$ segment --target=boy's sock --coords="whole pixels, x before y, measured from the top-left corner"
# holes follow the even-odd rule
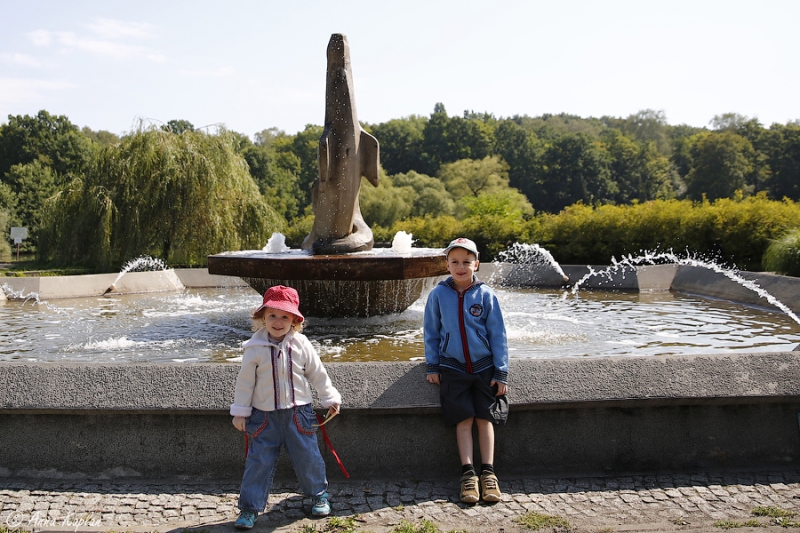
[[[464,464],[466,465],[462,465],[462,477],[467,475],[471,476],[475,476],[476,474],[474,467],[472,464]]]
[[[481,474],[494,474],[494,471],[493,464],[489,463],[483,463],[481,466]]]

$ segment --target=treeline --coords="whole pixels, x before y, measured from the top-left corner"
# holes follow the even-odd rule
[[[363,182],[360,201],[363,214],[379,239],[389,240],[395,228],[411,230],[422,243],[440,247],[455,231],[475,236],[490,257],[516,240],[533,239],[552,246],[559,262],[603,262],[642,241],[691,249],[691,234],[673,242],[657,227],[648,239],[620,235],[613,245],[575,253],[580,238],[570,246],[540,229],[555,217],[566,220],[581,211],[583,217],[601,217],[616,205],[629,218],[642,216],[644,204],[678,212],[728,198],[739,204],[750,199],[795,207],[800,197],[800,123],[765,125],[734,113],[715,117],[708,128],[668,125],[663,113],[647,110],[625,118],[583,118],[564,114],[502,118],[471,112],[451,117],[440,103],[429,117],[413,116],[365,126],[381,143],[382,176],[379,188]],[[144,126],[120,138],[108,132],[77,128],[68,118],[41,111],[35,116],[11,116],[0,128],[0,229],[7,235],[9,226],[28,226],[30,235],[22,250],[35,251],[43,261],[114,269],[137,253],[149,253],[174,264],[204,264],[206,254],[239,247],[261,247],[271,231],[284,231],[290,244],[297,247],[311,225],[311,184],[317,176],[317,144],[323,128],[312,124],[294,135],[268,128],[252,137],[223,129],[199,132],[186,120],[174,120],[160,126]],[[596,225],[584,238],[599,243],[611,229]],[[769,226],[765,239],[774,239],[790,227]],[[739,260],[750,265],[761,246]],[[712,251],[737,260],[717,244]]]

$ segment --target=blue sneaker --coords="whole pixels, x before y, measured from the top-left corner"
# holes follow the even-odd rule
[[[234,526],[238,529],[251,529],[254,525],[257,518],[257,513],[252,511],[241,511],[239,516],[234,523]]]
[[[331,510],[329,500],[329,494],[326,492],[318,496],[314,497],[314,502],[312,508],[312,515],[316,517],[326,517],[330,514]]]

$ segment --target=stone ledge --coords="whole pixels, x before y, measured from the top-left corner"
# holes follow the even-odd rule
[[[543,359],[512,359],[509,400],[517,408],[537,410],[588,406],[726,404],[775,402],[800,397],[800,355],[796,351],[751,354]],[[50,364],[6,363],[0,366],[0,413],[40,412],[76,413],[83,412],[173,413],[186,412],[216,414],[227,413],[232,398],[239,364]],[[334,383],[344,396],[343,410],[408,412],[435,411],[439,407],[438,388],[425,381],[425,365],[414,362],[387,363],[330,363],[326,365]]]

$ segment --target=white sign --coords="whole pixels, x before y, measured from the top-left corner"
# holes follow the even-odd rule
[[[12,238],[15,244],[19,245],[22,241],[28,237],[28,227],[11,227],[11,240]]]

